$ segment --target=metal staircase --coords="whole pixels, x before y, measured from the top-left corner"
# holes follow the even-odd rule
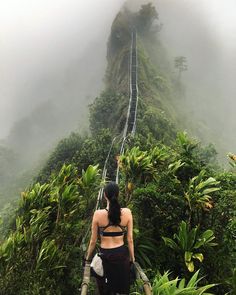
[[[129,135],[134,136],[136,129],[136,124],[138,101],[138,78],[137,69],[138,65],[137,50],[137,37],[136,30],[133,30],[131,34],[130,58],[129,67],[129,74],[130,88],[129,103],[127,113],[126,121],[122,137],[121,145],[120,150],[120,155],[124,154],[124,149],[127,138]],[[143,288],[144,293],[148,295],[152,294],[151,285],[147,277],[142,269],[139,264],[135,261],[135,266],[137,277],[142,282]],[[81,295],[87,295],[90,281],[90,263],[85,264],[83,279],[81,287]],[[111,144],[108,154],[106,158],[103,170],[102,179],[105,181],[107,173],[107,165],[109,161],[110,154],[115,142],[118,137],[114,137]],[[103,195],[103,187],[99,191],[95,208],[95,210],[100,209],[101,202]],[[91,223],[83,239],[82,244],[82,248],[84,252],[86,249],[86,241],[90,232]],[[119,167],[117,164],[116,179],[116,183],[119,183]]]

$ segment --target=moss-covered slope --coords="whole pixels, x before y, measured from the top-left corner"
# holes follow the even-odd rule
[[[145,15],[143,11],[147,9],[144,5],[138,13],[132,13],[126,9],[118,13],[112,25],[111,31],[108,43],[107,60],[108,62],[105,79],[106,89],[100,96],[96,98],[90,109],[90,117],[91,129],[95,132],[101,128],[110,128],[116,132],[120,132],[124,126],[129,98],[129,64],[131,37],[131,33],[134,28],[137,32],[138,42],[137,41],[138,59],[138,83],[139,95],[138,118],[138,132],[141,133],[151,132],[157,138],[170,141],[175,137],[175,129],[178,128],[178,115],[174,106],[177,101],[174,77],[172,77],[165,51],[162,46],[157,32],[155,20],[158,20],[158,15],[154,7],[150,5],[148,10]],[[144,22],[148,22],[149,24],[144,31],[143,26]],[[150,122],[150,116],[156,118]],[[163,136],[163,129],[165,129],[165,136]]]

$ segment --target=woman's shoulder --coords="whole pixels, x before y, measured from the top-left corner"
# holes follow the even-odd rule
[[[98,209],[100,210],[96,210],[94,213],[93,218],[94,221],[100,220],[100,219],[105,217],[106,214],[107,216],[107,211],[104,209]]]
[[[127,208],[121,208],[122,215],[123,214],[132,214],[132,213],[130,209],[126,207]]]
[[[99,209],[95,211],[94,214],[94,215],[98,215],[96,216],[107,214],[107,210],[105,209]]]

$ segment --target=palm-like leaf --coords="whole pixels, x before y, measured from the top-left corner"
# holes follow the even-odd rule
[[[61,265],[60,264],[60,260],[64,260],[60,256],[59,252],[54,240],[48,241],[49,240],[44,240],[38,253],[38,257],[36,259],[36,270],[40,270],[43,271],[46,269],[51,270],[57,268],[61,268],[65,266]]]
[[[156,170],[153,165],[151,156],[145,151],[146,152],[140,151],[139,147],[135,147],[119,157],[119,165],[121,170],[125,175],[128,180],[132,182],[135,181],[139,180],[144,179],[149,176],[154,176]]]
[[[210,284],[205,286],[199,287],[198,288],[198,284],[201,279],[198,278],[199,271],[197,271],[192,277],[186,285],[186,281],[184,278],[180,280],[178,277],[174,279],[170,280],[169,277],[170,276],[170,272],[165,272],[162,276],[161,274],[157,274],[154,280],[153,287],[153,295],[199,295],[203,294],[207,295],[212,295],[212,293],[206,293],[204,292],[216,285],[214,284]]]
[[[186,222],[182,221],[179,227],[178,233],[174,234],[174,240],[166,237],[162,237],[166,245],[171,248],[175,251],[180,252],[183,256],[185,264],[190,272],[194,272],[194,264],[193,259],[197,260],[200,262],[202,262],[204,258],[203,254],[199,252],[196,252],[196,249],[202,248],[207,246],[210,247],[217,245],[211,241],[215,239],[214,234],[212,230],[207,230],[202,233],[199,232],[199,227],[197,227],[190,229]]]
[[[179,132],[177,135],[177,143],[180,149],[180,152],[186,156],[190,156],[195,149],[198,145],[198,142],[195,140],[189,138],[187,134],[187,132]]]
[[[89,165],[87,169],[82,171],[82,177],[80,179],[79,184],[82,186],[87,188],[93,185],[95,181],[96,183],[99,176],[99,172],[98,165],[95,166]]]
[[[199,174],[191,179],[189,183],[188,189],[185,193],[185,197],[187,201],[189,207],[192,212],[198,208],[206,208],[207,202],[208,204],[211,199],[211,198],[210,194],[220,189],[218,185],[219,185],[219,181],[216,181],[214,178],[210,177],[205,180],[204,181],[205,172],[203,169]]]

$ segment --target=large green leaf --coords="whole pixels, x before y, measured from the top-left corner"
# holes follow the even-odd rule
[[[194,270],[194,265],[193,261],[187,262],[185,260],[185,263],[189,271],[189,272],[193,272]]]
[[[191,262],[193,254],[192,252],[186,251],[184,256],[185,262]]]
[[[202,253],[196,253],[192,255],[192,258],[198,259],[201,263],[203,261],[204,257]]]
[[[175,250],[178,250],[179,248],[175,241],[170,238],[164,237],[162,237],[162,238],[166,245]]]

